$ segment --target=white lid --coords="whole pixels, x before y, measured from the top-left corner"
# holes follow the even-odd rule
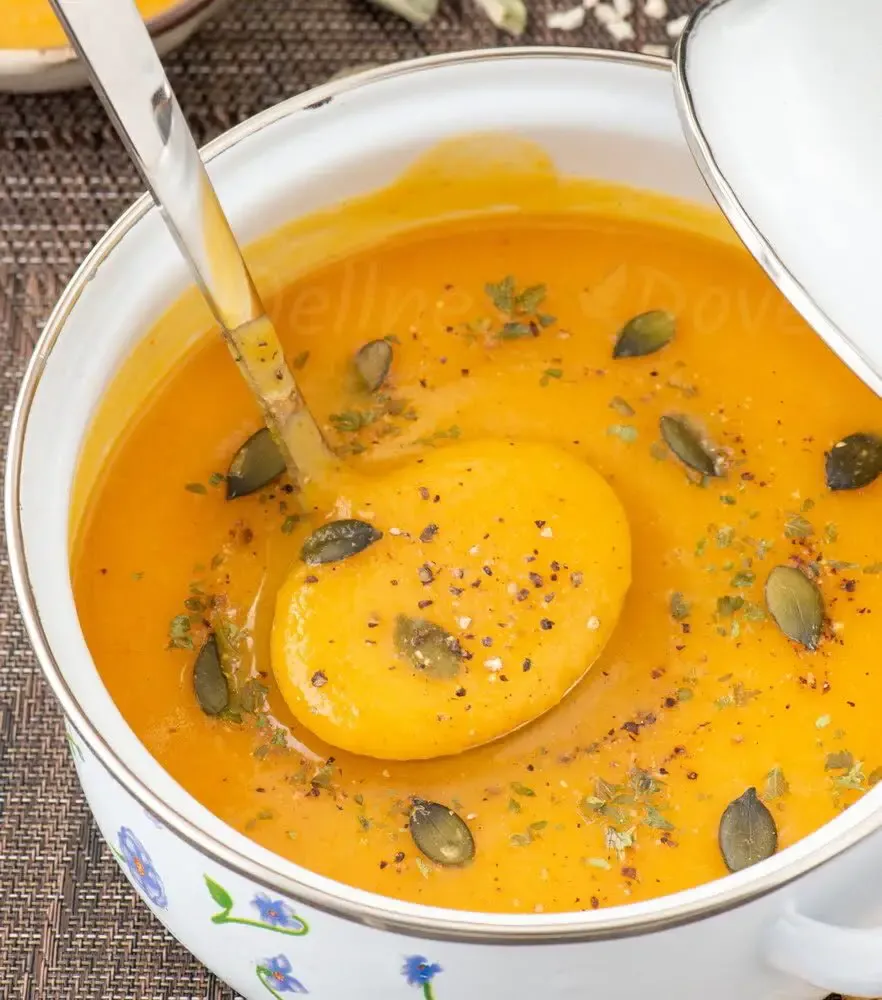
[[[882,57],[882,0],[709,0],[692,18],[681,39],[674,70],[677,99],[687,140],[712,192],[742,240],[794,306],[835,351],[877,393],[882,395],[882,279]]]

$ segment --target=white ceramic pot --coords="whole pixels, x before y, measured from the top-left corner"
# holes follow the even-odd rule
[[[91,413],[124,357],[189,281],[157,211],[143,198],[108,233],[78,272],[49,321],[26,377],[12,430],[6,490],[6,514],[15,582],[26,623],[43,669],[68,718],[76,768],[97,823],[146,905],[195,955],[248,1000],[306,991],[328,1000],[357,997],[441,1000],[563,1000],[602,993],[606,1000],[818,998],[833,990],[868,997],[882,993],[882,884],[882,787],[878,787],[820,831],[749,870],[674,896],[596,912],[523,916],[444,911],[376,896],[311,873],[262,849],[218,820],[164,773],[129,729],[99,679],[78,624],[68,568],[69,501],[78,453]],[[707,203],[710,199],[678,127],[668,63],[647,58],[567,49],[512,49],[421,60],[342,80],[272,108],[209,146],[210,171],[240,239],[251,240],[289,219],[391,182],[410,161],[443,138],[467,132],[504,130],[541,143],[563,173],[598,177]]]

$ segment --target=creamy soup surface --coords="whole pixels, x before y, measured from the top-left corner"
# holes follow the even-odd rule
[[[377,893],[437,906],[523,913],[597,909],[672,893],[725,875],[732,851],[762,856],[796,842],[852,804],[880,775],[876,711],[882,689],[876,663],[882,578],[877,485],[831,490],[826,453],[850,435],[882,429],[882,405],[796,315],[713,215],[638,192],[554,179],[539,167],[516,178],[517,210],[445,216],[444,206],[479,207],[513,178],[453,179],[441,193],[424,177],[342,209],[338,217],[290,226],[253,250],[252,258],[291,363],[329,440],[358,469],[412,460],[478,440],[553,443],[595,469],[614,488],[630,523],[632,580],[618,624],[596,664],[558,707],[500,741],[461,754],[420,761],[385,760],[341,751],[317,738],[288,708],[270,666],[270,636],[278,591],[328,511],[304,510],[285,475],[248,495],[227,500],[227,473],[236,450],[261,426],[259,414],[217,333],[208,331],[168,376],[159,380],[119,437],[121,389],[107,400],[84,456],[72,574],[82,627],[100,673],[121,712],[156,759],[205,806],[256,841],[316,872]],[[392,525],[376,512],[383,539],[340,563],[315,567],[302,587],[334,586],[340,608],[333,628],[310,635],[316,689],[334,685],[334,643],[344,631],[365,642],[401,614],[437,622],[472,654],[461,674],[462,699],[491,672],[500,698],[530,677],[529,655],[510,656],[504,631],[474,635],[464,601],[518,602],[518,594],[481,589],[480,556],[459,581],[446,572],[378,590],[369,616],[356,594],[378,552],[388,552],[390,581],[399,537],[432,526],[434,493],[427,487]],[[558,551],[539,526],[524,542],[524,606],[549,618],[579,580],[580,551]],[[439,863],[418,849],[407,823],[415,798],[452,809],[474,837],[474,858],[459,866]],[[191,300],[166,315],[119,377],[128,387],[158,371],[160,345],[204,320]],[[217,715],[205,714],[194,691],[194,661],[213,634],[227,675],[230,703]],[[324,252],[307,266],[278,268],[347,215],[364,224],[351,252]],[[373,393],[352,379],[353,354],[372,339],[391,345],[392,367]],[[613,357],[618,335],[629,321],[648,312],[659,342],[651,353]],[[402,226],[417,189],[431,224]],[[390,744],[413,723],[404,709],[387,733]],[[760,824],[759,842],[739,843],[745,818]],[[380,217],[388,228],[375,242],[363,237]],[[860,467],[875,461],[870,437]],[[364,697],[384,699],[381,682]]]

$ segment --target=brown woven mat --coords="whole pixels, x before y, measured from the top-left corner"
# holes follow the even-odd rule
[[[233,992],[198,964],[150,915],[121,875],[92,823],[69,760],[58,709],[41,678],[17,614],[4,547],[0,561],[0,1000],[232,1000]],[[135,198],[142,188],[90,91],[65,95],[0,97],[0,403],[4,446],[14,394],[28,356],[53,303],[78,262],[116,216]],[[442,11],[429,27],[419,30],[362,0],[235,0],[232,7],[168,60],[169,76],[200,142],[207,141],[241,120],[286,97],[320,83],[343,68],[370,62],[385,63],[431,53],[510,43],[477,10],[473,0],[442,0]],[[569,8],[577,0],[527,0],[532,10],[528,42],[611,47],[617,43],[591,10],[582,28],[566,33],[546,28],[548,10]],[[636,37],[622,46],[639,51],[646,45],[671,44],[667,26],[695,6],[696,0],[668,0],[666,16],[660,0],[634,0],[630,21]]]

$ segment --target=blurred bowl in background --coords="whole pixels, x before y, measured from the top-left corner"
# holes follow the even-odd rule
[[[86,69],[70,45],[51,43],[44,47],[5,47],[2,33],[0,33],[0,92],[32,93],[69,90],[86,85],[88,81]],[[203,22],[221,10],[231,0],[171,0],[160,11],[146,18],[146,24],[160,55],[165,55],[185,42]]]

